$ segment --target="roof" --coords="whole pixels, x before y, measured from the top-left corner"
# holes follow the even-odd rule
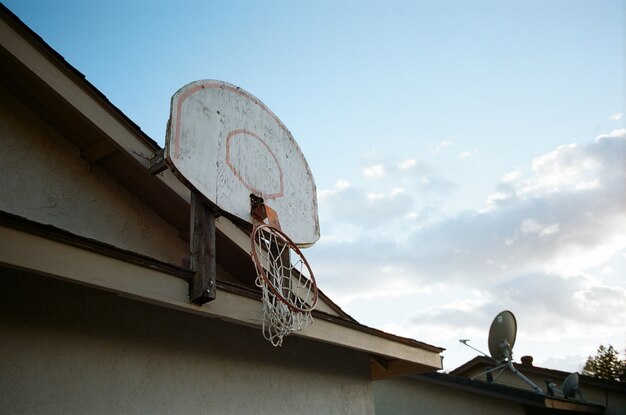
[[[455,389],[486,396],[490,398],[506,400],[528,406],[556,410],[572,411],[581,413],[598,414],[604,413],[604,407],[601,405],[585,402],[570,400],[538,394],[532,391],[499,384],[493,384],[460,376],[440,373],[428,373],[414,376],[412,378],[417,380]]]
[[[4,6],[0,3],[0,72],[3,84],[80,150],[80,158],[100,167],[179,232],[182,239],[189,240],[190,192],[168,169],[155,175],[150,172],[150,159],[163,150],[79,72]],[[191,269],[166,263],[60,229],[5,212],[0,212],[0,238],[15,242],[0,252],[0,263],[116,292],[140,300],[193,313],[227,320],[237,324],[258,325],[259,294],[249,281],[218,281],[218,299],[203,307],[189,303],[187,284],[191,275]],[[440,354],[444,349],[421,342],[387,333],[359,324],[321,292],[326,309],[313,312],[317,323],[298,335],[367,353],[372,356],[372,377],[383,377],[442,369]],[[228,221],[219,221],[217,228],[217,245],[237,274],[247,274],[250,269],[249,242],[246,229]],[[132,280],[111,277],[111,272],[99,274],[100,270],[118,269],[120,275],[133,274]],[[80,267],[81,260],[94,265],[95,272],[86,273]],[[20,250],[25,248],[43,253],[34,259]],[[74,264],[59,260],[60,253],[76,258]]]
[[[545,379],[560,380],[564,379],[571,373],[558,370],[545,368],[532,365],[532,359],[530,359],[531,362],[527,364],[521,363],[513,363],[514,367],[526,374],[534,374]],[[463,376],[477,369],[481,369],[487,366],[493,366],[494,362],[492,359],[484,356],[478,356],[451,371],[449,375]],[[583,384],[616,390],[626,392],[626,383],[600,379],[584,375],[579,375],[579,379],[581,386]]]

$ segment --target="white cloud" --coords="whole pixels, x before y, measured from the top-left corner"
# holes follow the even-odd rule
[[[366,196],[369,201],[373,201],[384,200],[386,197],[386,195],[382,193],[373,193],[371,192],[366,194],[368,195]]]
[[[607,275],[605,274],[610,274],[614,273],[614,268],[610,266],[604,266],[600,272],[600,274]]]
[[[335,189],[340,190],[338,191],[344,190],[350,187],[351,185],[351,183],[347,180],[341,179],[337,181],[335,185]]]
[[[544,225],[537,221],[528,217],[527,219],[524,219],[520,225],[520,231],[524,234],[537,234],[538,237],[541,238],[548,235],[554,234],[559,232],[559,224],[557,223],[552,224],[548,225]]]
[[[411,212],[406,215],[405,216],[406,219],[410,220],[414,220],[418,218],[419,216],[417,212]]]
[[[603,134],[599,135],[596,137],[596,141],[613,138],[626,138],[626,128],[620,128],[622,129],[618,129],[614,130],[607,134]]]
[[[322,202],[326,200],[330,197],[336,194],[338,192],[334,189],[320,189],[317,193],[318,199],[321,203]]]
[[[336,182],[335,186],[331,189],[320,189],[318,192],[318,200],[322,203],[326,201],[331,197],[335,196],[336,194],[345,190],[351,187],[353,185],[347,180],[341,179]]]
[[[573,243],[568,244],[557,250],[556,254],[546,259],[545,264],[541,267],[545,272],[566,277],[576,276],[590,269],[601,266],[619,251],[626,247],[626,236],[616,235],[611,230],[604,230],[609,233],[594,245],[588,245],[578,246]],[[619,223],[615,223],[617,230],[624,232],[625,226]],[[624,216],[622,220],[626,219]]]
[[[488,208],[483,210],[479,213],[485,213],[494,208],[494,204],[495,205],[502,202],[507,200],[507,199],[511,198],[511,194],[503,192],[496,192],[489,195],[488,196],[485,202],[488,206],[486,207]]]
[[[397,187],[392,189],[387,193],[381,193],[369,192],[366,196],[369,201],[376,201],[387,200],[392,199],[401,194],[405,192],[406,191],[402,188]]]
[[[603,167],[600,162],[597,154],[575,144],[558,146],[555,150],[536,158],[532,162],[533,177],[521,183],[517,187],[518,196],[531,197],[554,192],[594,189],[598,185],[597,176],[602,173]]]
[[[398,165],[398,166],[399,169],[403,170],[407,170],[417,165],[417,161],[413,159],[408,159],[403,161]]]
[[[445,347],[457,337],[485,336],[491,320],[500,309],[512,309],[523,324],[521,338],[542,341],[550,335],[572,340],[582,332],[594,333],[594,342],[616,331],[626,318],[626,290],[620,284],[626,249],[625,168],[626,132],[615,131],[587,144],[560,146],[494,181],[494,191],[488,200],[489,209],[478,212],[469,211],[453,216],[442,216],[438,206],[422,204],[420,189],[427,187],[419,178],[437,179],[424,171],[405,176],[413,181],[399,181],[400,169],[393,170],[380,181],[369,181],[367,189],[357,185],[347,186],[328,201],[324,211],[334,221],[323,225],[323,242],[310,249],[312,264],[323,289],[327,288],[333,299],[342,298],[353,307],[363,302],[381,307],[396,308],[399,291],[407,290],[404,310],[375,325]],[[362,305],[363,315],[353,315],[367,324],[367,318],[383,318]],[[603,321],[603,311],[618,317]],[[334,238],[327,242],[325,235],[329,229]],[[418,289],[431,286],[431,294]],[[476,288],[480,294],[466,294]],[[433,289],[433,280],[442,286]],[[424,169],[420,162],[415,169]]]
[[[457,155],[457,159],[463,160],[468,159],[472,157],[473,153],[468,151],[464,151],[466,152],[462,152]]]
[[[623,115],[622,113],[617,113],[610,115],[608,119],[611,121],[616,121],[622,119]]]
[[[384,176],[385,174],[385,169],[383,165],[381,164],[375,164],[377,165],[372,165],[367,167],[362,170],[362,172],[365,177],[372,178],[379,178]]]
[[[445,140],[440,142],[434,146],[431,147],[431,150],[433,154],[436,154],[440,152],[444,149],[448,147],[452,146],[452,143],[449,141]]]
[[[600,183],[598,180],[592,180],[590,181],[577,183],[575,186],[575,190],[590,190],[599,187]]]
[[[500,180],[501,183],[512,183],[516,181],[521,177],[521,172],[518,170],[517,170],[506,173]]]

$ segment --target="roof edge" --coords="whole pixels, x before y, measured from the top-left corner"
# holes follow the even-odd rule
[[[20,33],[32,46],[36,48],[77,84],[82,86],[85,90],[123,124],[127,126],[129,130],[136,134],[139,139],[149,146],[153,148],[155,152],[162,150],[161,146],[153,139],[149,136],[131,119],[117,107],[76,68],[72,65],[58,52],[53,48],[5,5],[0,2],[0,17],[15,30]]]

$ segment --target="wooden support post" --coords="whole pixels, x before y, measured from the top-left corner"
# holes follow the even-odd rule
[[[149,161],[149,171],[153,176],[167,169],[167,165],[165,160],[164,151],[160,150],[151,157]]]
[[[191,191],[191,267],[195,274],[189,286],[190,302],[200,305],[215,299],[216,289],[216,230],[215,223],[216,215],[214,211],[204,203],[200,194],[195,191]]]

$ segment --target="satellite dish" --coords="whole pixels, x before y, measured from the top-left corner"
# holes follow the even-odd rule
[[[517,324],[515,317],[512,312],[507,310],[499,313],[494,319],[489,330],[488,345],[491,357],[498,362],[501,362],[511,358],[511,352],[516,340]]]
[[[538,394],[545,395],[545,392],[529,379],[521,373],[514,367],[513,362],[512,349],[515,343],[517,331],[517,323],[513,314],[510,311],[506,310],[499,313],[494,319],[489,330],[488,345],[491,356],[497,364],[497,367],[490,368],[481,373],[474,375],[471,379],[473,380],[485,374],[489,382],[493,384],[503,371],[507,369],[533,389]],[[496,378],[492,378],[492,373],[498,371]]]
[[[562,391],[565,398],[570,399],[574,399],[577,392],[579,392],[579,375],[576,371],[567,376],[564,381],[562,385]]]

